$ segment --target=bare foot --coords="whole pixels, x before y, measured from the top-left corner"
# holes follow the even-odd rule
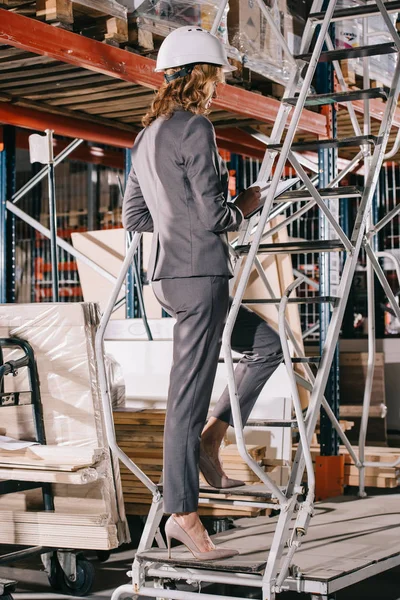
[[[185,531],[192,539],[200,552],[208,552],[214,550],[215,546],[211,540],[200,519],[197,512],[193,512],[191,513],[184,513],[174,514],[173,516],[175,520]]]

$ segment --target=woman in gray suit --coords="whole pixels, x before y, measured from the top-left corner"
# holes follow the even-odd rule
[[[232,420],[228,390],[224,392],[206,425],[206,421],[221,345],[222,333],[230,303],[228,283],[233,274],[226,232],[238,230],[244,218],[260,205],[260,188],[252,187],[240,194],[233,203],[228,201],[228,172],[218,153],[213,126],[207,117],[219,83],[223,82],[224,72],[233,70],[219,39],[201,28],[183,27],[171,33],[164,41],[159,51],[156,70],[164,72],[165,79],[143,121],[144,128],[137,137],[132,152],[132,165],[124,198],[123,223],[128,231],[153,232],[152,251],[147,271],[154,293],[165,310],[175,318],[173,354],[164,437],[164,511],[172,515],[166,525],[168,549],[172,538],[182,541],[198,559],[212,559],[233,556],[234,551],[215,548],[198,517],[199,471],[211,486],[228,489],[244,483],[226,477],[219,459],[219,447]],[[263,386],[282,360],[279,336],[259,316],[242,306],[232,336],[232,347],[244,355],[235,372],[243,422],[245,424]]]

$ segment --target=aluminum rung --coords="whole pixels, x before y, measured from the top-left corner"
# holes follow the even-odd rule
[[[313,357],[293,357],[292,359],[292,363],[311,364],[317,364],[320,362],[321,358],[320,356],[315,356]]]
[[[289,304],[314,304],[331,303],[336,304],[338,297],[332,296],[312,296],[308,297],[299,297],[289,298],[288,301]],[[241,304],[279,304],[282,298],[269,298],[267,299],[243,299]]]
[[[273,497],[270,491],[267,490],[266,486],[262,483],[254,485],[247,485],[233,488],[221,489],[214,488],[207,485],[200,485],[200,492],[215,496],[221,495],[228,496],[245,496],[256,497],[264,500],[265,499],[274,504],[276,504],[276,508],[279,508],[279,501]]]
[[[397,52],[397,48],[394,42],[386,42],[388,43],[365,46],[361,46],[352,48],[338,49],[322,52],[319,59],[319,62],[328,62],[337,61],[355,58],[360,58],[381,55],[385,55]],[[311,52],[306,54],[298,55],[295,58],[302,61],[309,62],[312,56]]]
[[[221,495],[226,496],[241,496],[256,497],[259,499],[266,500],[270,503],[273,504],[276,509],[279,508],[279,500],[272,496],[271,492],[267,490],[266,486],[262,483],[254,485],[247,485],[225,489],[220,489],[209,486],[209,485],[200,483],[200,487],[199,491],[204,494],[215,496]],[[162,494],[163,489],[163,484],[161,483],[157,486]]]
[[[331,21],[332,22],[339,20],[352,19],[359,17],[366,17],[380,14],[379,7],[375,4],[370,4],[370,5],[347,7],[349,8],[341,8],[334,11]],[[388,13],[400,11],[400,1],[392,1],[384,4],[384,5]],[[317,13],[312,13],[309,15],[309,19],[315,21],[322,21],[325,16],[325,12],[321,12]]]
[[[273,427],[292,428],[296,428],[297,424],[297,420],[283,420],[272,419],[268,420],[249,420],[246,424],[247,427]]]
[[[342,186],[344,187],[316,189],[321,197],[328,200],[333,199],[361,197],[363,193],[361,189],[355,186]],[[286,192],[274,200],[275,203],[306,201],[312,200],[313,198],[307,190],[294,190]]]
[[[307,241],[287,242],[279,244],[260,244],[258,251],[259,254],[302,254],[324,252],[346,251],[345,250],[344,246],[340,240],[317,240],[313,241]],[[248,254],[251,245],[242,245],[235,247],[235,251],[239,254]]]
[[[306,99],[304,106],[317,106],[328,105],[336,103],[348,102],[371,99],[379,99],[387,100],[387,94],[383,88],[370,88],[370,89],[346,91],[331,93],[311,95]],[[298,97],[283,99],[282,101],[284,104],[296,106],[298,99]]]
[[[332,139],[320,140],[305,142],[299,142],[292,144],[291,149],[293,151],[317,151],[323,149],[347,147],[353,147],[368,144],[378,144],[382,141],[378,136],[370,135],[364,135],[355,137],[339,139]],[[280,151],[284,144],[271,144],[267,146],[268,150],[273,151]]]

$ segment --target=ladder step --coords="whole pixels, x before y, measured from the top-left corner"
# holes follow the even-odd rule
[[[338,297],[330,296],[312,296],[310,297],[295,297],[288,300],[289,304],[314,304],[331,303],[336,304]],[[253,304],[279,304],[282,298],[270,298],[268,299],[243,299],[242,304],[250,305]]]
[[[313,357],[293,357],[292,359],[292,363],[311,364],[317,364],[320,362],[321,358],[320,356],[315,356]]]
[[[271,492],[268,491],[266,487],[263,483],[252,485],[247,485],[234,488],[222,489],[213,488],[205,484],[200,483],[200,493],[206,493],[218,497],[218,495],[231,496],[248,496],[260,498],[264,499],[272,503],[276,502],[277,506],[279,503],[277,499],[273,498]]]
[[[297,428],[297,420],[293,419],[289,420],[283,420],[271,419],[269,420],[249,420],[246,425],[248,427],[272,427],[293,428]]]
[[[363,193],[361,189],[355,186],[342,186],[344,187],[333,188],[317,189],[320,195],[324,199],[335,199],[346,198],[361,197]],[[289,191],[283,194],[274,200],[275,203],[305,201],[313,199],[308,190],[292,190],[294,191]]]
[[[290,150],[297,151],[317,151],[323,149],[360,146],[366,144],[377,144],[381,143],[381,138],[373,135],[364,135],[355,137],[339,139],[333,139],[319,140],[293,143]],[[271,151],[280,151],[284,144],[270,144],[266,147]]]
[[[317,240],[313,241],[305,241],[287,242],[279,244],[260,244],[258,251],[259,254],[301,254],[325,252],[345,251],[345,247],[340,240]],[[242,245],[235,247],[235,251],[240,254],[248,254],[251,245]]]
[[[342,8],[335,10],[332,16],[331,22],[339,20],[352,19],[358,17],[363,17],[372,16],[380,13],[378,6],[374,3],[369,5],[348,7],[349,8]],[[394,1],[385,3],[383,3],[388,13],[400,11],[400,1]],[[323,21],[325,14],[324,12],[319,12],[309,14],[309,19],[315,21]]]
[[[312,106],[317,106],[328,105],[336,103],[348,102],[371,99],[379,99],[387,100],[387,94],[383,88],[370,88],[370,89],[346,91],[331,93],[311,95],[307,98],[304,105],[305,107]],[[298,97],[284,99],[282,101],[283,103],[289,105],[297,105]]]
[[[365,57],[390,54],[398,51],[395,42],[388,42],[386,43],[366,46],[362,46],[351,48],[338,49],[322,52],[319,58],[319,62],[328,62],[337,61],[354,58],[361,58]],[[311,60],[312,54],[310,53],[295,56],[296,59],[308,62]]]

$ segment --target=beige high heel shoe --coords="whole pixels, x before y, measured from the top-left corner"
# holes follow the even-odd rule
[[[243,486],[245,485],[244,481],[231,479],[225,475],[220,475],[215,464],[209,455],[200,447],[199,468],[204,478],[210,486],[219,489],[226,489]]]
[[[239,551],[226,548],[216,548],[210,551],[204,552],[199,551],[194,541],[189,535],[177,522],[171,515],[165,526],[165,530],[167,542],[168,554],[168,558],[171,559],[171,540],[174,539],[185,545],[187,549],[191,552],[196,559],[205,561],[208,560],[217,560],[229,558],[238,555]]]

